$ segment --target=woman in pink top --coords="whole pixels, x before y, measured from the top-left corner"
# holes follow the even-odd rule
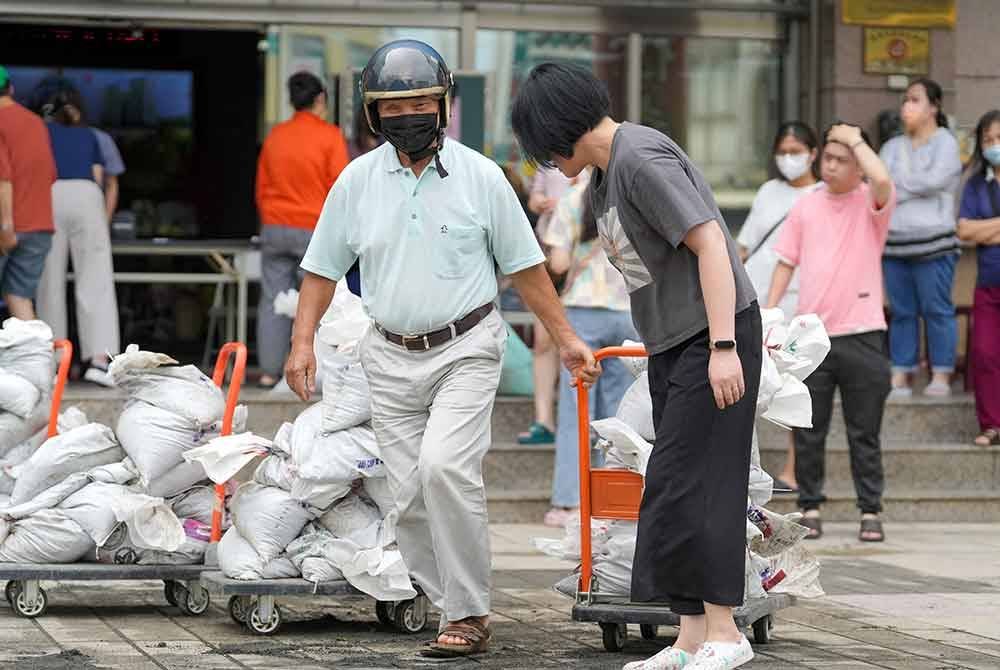
[[[801,523],[810,529],[810,539],[822,535],[820,505],[826,500],[823,490],[826,437],[829,430],[835,393],[839,386],[847,432],[852,471],[861,518],[859,540],[875,543],[884,539],[880,515],[884,478],[880,444],[880,431],[885,401],[890,389],[890,373],[883,306],[882,255],[895,202],[895,190],[889,172],[858,127],[838,123],[829,130],[821,156],[821,173],[825,186],[801,198],[792,208],[775,248],[778,260],[767,302],[769,308],[779,304],[797,268],[800,282],[798,314],[819,314],[831,338],[831,351],[815,372],[805,380],[812,399],[812,428],[794,430],[799,505],[805,514]]]

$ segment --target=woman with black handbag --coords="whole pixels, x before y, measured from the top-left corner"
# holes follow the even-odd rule
[[[799,121],[789,121],[780,126],[773,142],[771,173],[776,176],[761,186],[756,195],[747,218],[736,240],[748,274],[759,296],[767,296],[777,261],[773,248],[788,213],[800,197],[812,191],[819,185],[817,156],[818,144],[816,133],[807,125]],[[775,481],[775,491],[781,493],[791,493],[797,490],[794,447],[790,445],[783,470]],[[779,306],[788,318],[795,314],[798,295],[798,279],[794,279]]]

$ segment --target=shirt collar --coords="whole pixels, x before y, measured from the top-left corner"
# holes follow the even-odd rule
[[[308,110],[298,110],[293,115],[292,120],[297,121],[304,121],[326,123],[325,120]]]
[[[396,149],[387,140],[382,146],[385,152],[383,161],[385,170],[389,173],[397,173],[407,169],[401,163]],[[449,147],[450,140],[445,137],[442,144],[437,153],[442,166],[446,171],[451,172],[451,151]],[[428,167],[437,171],[437,161],[432,157]]]

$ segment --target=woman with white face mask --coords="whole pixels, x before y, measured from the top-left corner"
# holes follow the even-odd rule
[[[758,296],[767,296],[778,259],[773,250],[787,215],[798,198],[819,186],[816,165],[818,142],[815,132],[807,125],[797,120],[781,124],[774,140],[772,171],[778,175],[761,186],[756,195],[747,218],[736,240],[740,247],[741,256]],[[775,481],[776,492],[797,492],[794,464],[794,447],[790,446],[784,468]],[[798,296],[798,282],[795,276],[779,306],[788,319],[795,315]]]

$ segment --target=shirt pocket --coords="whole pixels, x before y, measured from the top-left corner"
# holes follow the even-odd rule
[[[434,242],[435,276],[444,279],[459,279],[470,275],[482,255],[485,233],[481,228],[473,224],[453,224],[442,224],[434,234]]]

